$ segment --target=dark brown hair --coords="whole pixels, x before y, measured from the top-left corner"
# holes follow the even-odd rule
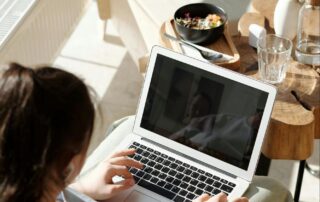
[[[94,108],[90,98],[88,90],[83,82],[78,78],[70,73],[57,69],[49,67],[38,68],[34,70],[17,64],[11,64],[9,68],[0,77],[0,201],[38,201],[46,195],[47,187],[49,181],[62,189],[64,185],[64,180],[63,171],[75,155],[80,153],[88,144],[93,129],[94,117]]]

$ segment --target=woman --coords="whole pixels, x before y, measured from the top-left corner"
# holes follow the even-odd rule
[[[30,201],[49,202],[63,199],[62,191],[72,182],[79,173],[83,165],[94,125],[94,108],[85,84],[75,76],[67,72],[49,67],[43,67],[35,70],[16,64],[11,64],[9,68],[0,75],[0,201],[6,202],[21,201]],[[85,179],[71,185],[73,189],[96,200],[105,200],[134,185],[134,179],[126,167],[135,167],[140,169],[144,166],[126,156],[134,154],[135,150],[125,150],[116,153],[102,161]],[[194,201],[200,202],[207,201],[226,201],[226,196],[222,194],[212,198],[207,195],[203,195]],[[112,178],[117,175],[124,176],[122,183],[113,184]],[[237,201],[248,201],[244,197]]]

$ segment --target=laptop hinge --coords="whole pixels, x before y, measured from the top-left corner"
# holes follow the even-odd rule
[[[199,160],[177,151],[170,148],[159,143],[146,138],[141,138],[142,140],[158,146],[173,153],[189,160],[195,162],[204,166],[210,169],[216,170],[216,171],[224,174],[232,178],[236,178],[238,177],[225,171],[208,164]]]

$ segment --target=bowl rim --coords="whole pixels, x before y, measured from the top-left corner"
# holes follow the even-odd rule
[[[216,29],[217,28],[225,25],[228,21],[228,16],[224,9],[219,6],[214,5],[216,4],[204,3],[190,3],[192,4],[187,4],[180,7],[176,10],[174,14],[173,19],[176,25],[192,30],[203,31]],[[207,5],[215,7],[221,11],[222,11],[223,15],[224,15],[225,19],[219,26],[212,28],[200,30],[186,27],[177,22],[176,19],[177,12],[181,9],[185,7],[192,6],[194,5]]]

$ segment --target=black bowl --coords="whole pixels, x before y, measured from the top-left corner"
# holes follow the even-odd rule
[[[227,15],[225,11],[221,8],[212,4],[202,3],[197,3],[193,4],[189,4],[179,8],[174,15],[174,22],[176,30],[180,37],[187,41],[194,43],[203,45],[212,43],[218,39],[223,35],[225,25],[227,21]],[[186,13],[189,13],[191,18],[196,17],[204,18],[208,16],[208,14],[216,14],[220,16],[222,23],[220,26],[213,28],[203,30],[199,30],[186,27],[180,24],[175,20],[178,18],[184,18]]]

